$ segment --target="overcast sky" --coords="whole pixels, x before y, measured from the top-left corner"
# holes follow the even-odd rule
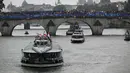
[[[55,5],[55,1],[58,1],[56,0],[25,0],[30,4],[43,4],[44,3],[48,4]],[[12,2],[12,4],[17,6],[21,6],[21,5],[24,0],[4,0],[4,2],[6,6],[11,2]],[[69,4],[73,5],[77,4],[78,0],[61,0],[62,4]],[[112,2],[121,1],[127,1],[125,0],[111,0]],[[92,1],[98,2],[101,0],[94,0]],[[86,1],[87,1],[88,0],[86,0]]]

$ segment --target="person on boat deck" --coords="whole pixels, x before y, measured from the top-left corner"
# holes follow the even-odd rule
[[[52,42],[50,32],[47,33],[48,38],[52,44]]]
[[[36,46],[40,45],[44,45],[49,46],[51,45],[51,42],[49,41],[36,41],[35,39],[34,44],[34,46],[38,47]],[[43,38],[48,40],[48,38],[46,37]]]

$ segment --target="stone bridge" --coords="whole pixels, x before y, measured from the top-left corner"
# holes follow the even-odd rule
[[[67,22],[73,23],[76,22],[82,22],[89,26],[91,28],[92,34],[93,35],[102,35],[104,28],[104,26],[108,24],[114,19],[116,18],[108,18],[110,19],[106,18],[52,18],[44,19],[40,18],[42,19],[30,19],[14,20],[0,20],[0,31],[3,37],[4,36],[12,36],[12,32],[14,28],[18,25],[22,23],[26,24],[27,23],[31,23],[29,24],[33,23],[40,24],[46,31],[48,30],[47,27],[49,22],[53,22],[54,24],[54,26],[50,26],[49,29],[50,34],[54,36],[56,35],[56,32],[58,28],[62,23]],[[128,19],[116,19],[123,22],[125,21],[126,22],[130,22],[130,20]]]

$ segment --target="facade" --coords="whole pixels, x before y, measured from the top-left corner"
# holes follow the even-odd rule
[[[125,3],[121,2],[116,2],[117,8],[118,6],[118,11],[120,11],[124,10]]]
[[[63,5],[65,6],[67,11],[73,10],[77,8],[77,5]]]
[[[89,5],[93,5],[94,4],[93,0],[88,0],[87,4]]]
[[[107,5],[111,4],[111,1],[109,0],[100,0],[99,6]]]
[[[54,6],[49,5],[51,4],[44,4],[44,3],[41,5],[28,4],[26,1],[27,0],[24,0],[22,4],[22,6],[18,7],[17,7],[11,3],[7,6],[8,11],[13,12],[27,11],[52,11],[54,7]]]
[[[101,0],[100,3],[111,3],[111,1],[109,0]]]
[[[56,7],[58,5],[62,5],[61,1],[59,0],[55,3]]]
[[[87,7],[90,5],[96,6],[97,7],[93,7],[98,9],[104,11],[103,7],[104,8],[106,9],[104,10],[111,10],[106,8],[112,7],[112,10],[118,10],[116,9],[117,7],[119,12],[120,11],[124,9],[125,3],[123,2],[117,2],[111,3],[111,1],[109,0],[101,0],[98,4],[94,5],[96,4],[92,1],[94,0],[88,0],[86,3],[86,0],[78,0],[78,4],[77,2],[78,5],[64,5],[66,8],[66,10],[69,10],[67,11],[75,9],[78,7],[76,6],[81,5],[87,4],[88,6]],[[52,11],[54,7],[54,6],[49,5],[51,4],[44,4],[44,3],[41,5],[28,4],[26,1],[27,0],[24,0],[21,6],[19,7],[17,7],[11,3],[8,5],[6,10],[3,11],[9,12],[13,12],[28,11]],[[62,5],[61,1],[59,0],[55,3],[56,7],[58,5]],[[88,7],[91,8],[93,9],[94,8],[92,7]]]
[[[86,4],[86,0],[78,0],[77,6],[78,5],[82,5]]]

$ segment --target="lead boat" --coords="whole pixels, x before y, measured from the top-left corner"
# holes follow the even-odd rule
[[[22,48],[22,53],[23,55],[21,60],[22,66],[37,67],[47,67],[58,66],[63,65],[62,49],[61,48],[57,43],[52,41],[51,38],[46,35],[38,35],[37,37],[36,35],[34,42],[31,42],[28,46],[23,49]]]

